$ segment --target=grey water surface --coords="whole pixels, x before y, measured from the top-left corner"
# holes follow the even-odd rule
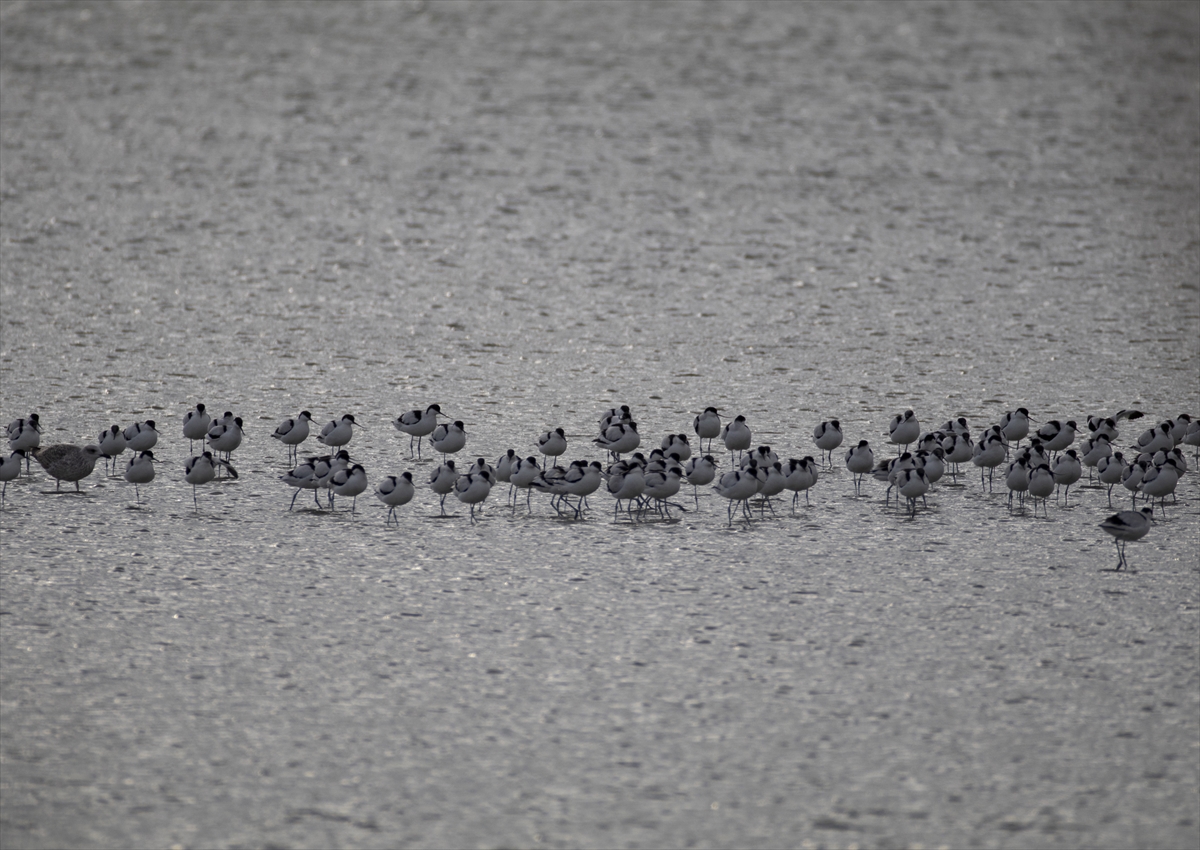
[[[1147,417],[1122,425],[1122,444],[1168,416],[1200,414],[1200,5],[1193,3],[4,3],[0,19],[0,417],[41,414],[45,443],[92,442],[105,427],[153,418],[161,428],[159,476],[141,492],[100,470],[63,496],[41,470],[9,483],[0,528],[0,845],[24,847],[1195,847],[1200,840],[1200,492],[1194,467],[1122,573],[1099,522],[1111,513],[1104,489],[1084,484],[1040,517],[981,487],[976,469],[938,483],[912,517],[869,480],[858,498],[840,458],[860,438],[888,455],[887,421],[909,407],[927,428],[964,415],[976,433],[1019,405],[1043,421],[1140,408]],[[412,459],[393,417],[435,401],[470,434],[460,461],[533,450],[540,432],[563,426],[571,458],[601,458],[591,441],[603,409],[629,403],[649,448],[713,404],[786,457],[816,456],[813,426],[837,417],[848,440],[805,504],[732,525],[710,488],[680,493],[671,521],[630,522],[599,492],[582,521],[559,520],[543,496],[514,511],[495,489],[475,524],[460,505],[444,520],[424,485],[391,527],[370,491],[350,510],[324,511],[277,480],[289,465],[271,430],[304,408],[320,423],[350,411],[363,425],[349,446],[375,481],[410,468],[422,483],[437,461]],[[180,419],[197,403],[244,417],[248,437],[232,457],[239,479],[189,488]]]

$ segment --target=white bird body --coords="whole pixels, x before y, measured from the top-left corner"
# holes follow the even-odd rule
[[[661,503],[676,495],[679,491],[683,474],[682,468],[678,466],[673,466],[663,471],[643,476],[644,489],[643,491],[646,496]]]
[[[7,426],[7,436],[11,451],[19,450],[29,452],[40,445],[41,429],[38,413],[32,413],[27,417],[15,420]]]
[[[330,489],[333,494],[339,496],[352,496],[352,515],[356,507],[356,497],[367,489],[368,481],[365,469],[359,464],[353,464],[334,473],[330,480]]]
[[[1159,450],[1170,449],[1175,445],[1171,435],[1174,423],[1164,422],[1154,428],[1149,429],[1139,436],[1134,448],[1143,453],[1153,454]]]
[[[734,503],[741,502],[744,515],[749,519],[749,515],[745,506],[747,501],[757,493],[759,488],[759,482],[756,468],[753,466],[747,469],[740,469],[725,473],[714,485],[714,491],[723,498],[729,500],[728,517],[731,525]]]
[[[760,470],[764,470],[772,464],[779,462],[778,454],[772,450],[770,446],[759,446],[754,451],[747,454],[741,459],[740,468],[747,468],[752,462],[757,464]]]
[[[916,441],[920,434],[920,424],[915,414],[911,409],[893,417],[889,426],[889,440],[894,444],[906,446]]]
[[[1001,419],[999,427],[1005,439],[1013,444],[1018,443],[1028,435],[1030,424],[1029,414],[1027,408],[1021,407],[1005,414]]]
[[[0,504],[2,504],[6,492],[7,482],[11,481],[19,476],[23,462],[27,459],[25,449],[19,449],[12,452],[8,458],[4,459],[0,466],[0,482],[3,482],[3,488],[0,492]]]
[[[1191,446],[1196,447],[1200,454],[1200,419],[1189,423],[1182,439],[1182,443]]]
[[[297,417],[283,420],[271,436],[285,445],[294,446],[303,443],[309,435],[312,419],[309,411],[305,410],[299,413]]]
[[[1069,486],[1078,481],[1082,474],[1082,466],[1075,450],[1069,449],[1059,456],[1052,467],[1054,477],[1058,484],[1064,488],[1064,501],[1069,495]]]
[[[393,422],[394,427],[404,433],[410,435],[410,457],[413,453],[414,440],[418,457],[422,438],[431,434],[437,426],[437,417],[442,414],[439,404],[431,404],[424,411],[414,410],[401,414]]]
[[[502,456],[496,461],[494,474],[497,481],[506,483],[510,483],[510,475],[512,466],[515,461],[519,460],[514,449],[508,449],[505,455]]]
[[[1180,472],[1174,461],[1170,459],[1161,466],[1151,466],[1143,472],[1139,485],[1140,491],[1152,500],[1156,498],[1162,500],[1168,495],[1173,495],[1180,476]]]
[[[958,418],[950,420],[943,424],[939,430],[948,435],[953,434],[963,437],[970,437],[970,431],[968,422],[965,417],[958,417]]]
[[[845,455],[845,464],[848,470],[852,473],[856,492],[860,490],[862,480],[865,475],[870,473],[874,467],[875,462],[873,452],[867,440],[860,440],[857,446],[852,447]]]
[[[814,430],[813,435],[814,442],[818,448],[828,456],[828,465],[832,467],[832,452],[843,443],[843,434],[838,420],[831,420],[820,423]]]
[[[311,459],[297,465],[293,470],[279,477],[288,485],[297,488],[292,500],[289,510],[293,510],[295,501],[301,490],[318,490],[317,459]],[[318,500],[318,507],[321,507]]]
[[[277,439],[288,448],[289,456],[299,449],[295,449],[309,437],[312,419],[309,411],[305,410],[299,413],[297,417],[283,420],[272,434],[272,438]]]
[[[228,462],[214,457],[210,451],[205,451],[200,455],[190,457],[185,464],[185,481],[193,486],[193,493],[194,505],[198,510],[198,503],[196,497],[196,486],[210,482],[215,477],[217,466],[224,466],[230,474],[231,478],[235,479],[239,476],[236,471]]]
[[[714,481],[716,470],[716,464],[711,455],[693,457],[687,461],[684,471],[688,482],[694,486],[706,485]]]
[[[818,473],[813,459],[806,456],[803,460],[789,459],[786,469],[783,473],[784,479],[784,488],[794,492],[792,507],[793,513],[800,493],[804,491],[807,505],[809,501],[808,491],[818,482]],[[862,467],[864,454],[860,451],[855,460],[856,466]],[[861,441],[858,446],[848,452],[847,465],[849,469],[850,463],[849,455],[860,449],[865,441]],[[870,457],[870,450],[868,445],[866,457]],[[866,473],[854,473],[860,475]]]
[[[107,458],[112,459],[118,456],[126,450],[126,440],[122,431],[119,426],[113,425],[108,429],[101,432],[98,438],[98,444],[102,454]]]
[[[1079,452],[1083,465],[1090,468],[1096,468],[1101,458],[1110,457],[1112,453],[1111,438],[1103,433],[1096,433],[1081,443]]]
[[[183,420],[182,435],[190,441],[204,440],[206,436],[211,423],[211,419],[203,404],[197,404],[195,409],[185,414]]]
[[[378,499],[389,507],[387,522],[390,523],[394,516],[395,508],[408,503],[413,497],[415,493],[411,472],[405,472],[398,476],[394,475],[387,476],[378,483],[374,491]]]
[[[614,424],[625,422],[631,422],[633,419],[631,409],[628,405],[622,405],[618,407],[611,408],[603,413],[599,418],[599,429],[602,434],[609,427]]]
[[[1006,447],[1000,435],[985,435],[974,447],[972,457],[972,463],[981,469],[981,483],[983,479],[983,470],[992,471],[1003,462],[1006,456]]]
[[[641,438],[637,430],[637,422],[619,422],[611,425],[593,442],[610,452],[618,457],[622,454],[633,452],[640,444]]]
[[[1125,554],[1125,546],[1127,542],[1139,540],[1148,533],[1153,517],[1152,508],[1147,507],[1137,511],[1131,510],[1119,512],[1111,516],[1099,524],[1100,528],[1113,537],[1119,554],[1118,570],[1127,565]]]
[[[544,455],[551,457],[559,457],[566,451],[567,445],[564,429],[559,427],[544,433],[538,438],[538,450]]]
[[[357,424],[353,415],[345,413],[340,419],[330,420],[322,429],[317,438],[318,442],[331,448],[339,448],[348,444],[353,436],[353,429]]]
[[[1172,421],[1171,436],[1175,447],[1179,446],[1183,441],[1188,429],[1192,424],[1192,419],[1190,415],[1186,414],[1181,414]]]
[[[1062,451],[1072,445],[1075,438],[1077,427],[1073,419],[1061,424],[1058,420],[1050,420],[1037,430],[1037,436],[1043,443],[1046,451],[1053,453]]]
[[[470,506],[472,520],[475,516],[475,506],[485,500],[488,496],[493,483],[492,476],[487,471],[461,476],[455,483],[454,491],[457,499],[461,502]]]
[[[917,465],[924,469],[930,485],[937,483],[945,474],[944,451],[939,447],[929,451],[917,451],[916,456]]]
[[[677,461],[681,463],[686,462],[691,457],[692,452],[689,440],[685,434],[680,433],[676,434],[669,434],[663,438],[661,445],[663,453],[668,456],[674,455]]]
[[[724,426],[719,434],[727,450],[731,452],[741,452],[749,449],[752,442],[752,433],[743,415],[738,415],[735,419]]]
[[[1006,477],[1006,484],[1009,490],[1008,504],[1011,511],[1014,493],[1018,495],[1019,501],[1023,502],[1024,494],[1029,488],[1029,471],[1027,461],[1022,457],[1011,462],[1008,467]]]
[[[233,416],[231,412],[226,412],[221,421],[213,423],[207,432],[206,439],[211,451],[228,455],[239,447],[243,439],[242,418]]]
[[[1045,500],[1053,493],[1056,486],[1055,478],[1049,466],[1043,462],[1032,467],[1029,472],[1028,489],[1029,494],[1035,501],[1034,507],[1036,516],[1037,501],[1041,500],[1045,511]]]
[[[516,458],[510,468],[510,483],[520,489],[527,489],[541,472],[539,464],[532,455],[524,459]]]
[[[969,435],[949,434],[942,442],[942,447],[945,454],[945,461],[957,465],[971,460],[974,445]]]
[[[918,467],[902,471],[897,481],[898,492],[907,499],[911,507],[912,516],[915,516],[916,500],[923,497],[929,489],[929,482],[923,469]]]
[[[126,482],[135,483],[135,495],[140,505],[140,494],[139,485],[151,482],[155,476],[155,470],[154,465],[156,461],[151,450],[144,450],[129,459],[124,475]]]
[[[568,494],[578,497],[584,497],[596,491],[603,482],[602,468],[599,462],[595,461],[586,464],[581,461],[576,461],[569,469],[563,483]]]
[[[453,460],[447,460],[433,471],[429,480],[429,485],[432,490],[441,497],[440,505],[443,516],[445,497],[452,492],[459,477],[459,473],[455,470],[455,464]]]
[[[467,439],[463,422],[457,420],[451,423],[439,424],[430,435],[430,442],[434,449],[444,456],[456,453],[465,447]]]
[[[152,449],[157,443],[159,436],[153,420],[147,420],[128,426],[123,433],[127,448],[134,452],[143,452]]]
[[[711,452],[711,441],[720,435],[722,426],[719,414],[716,408],[709,406],[702,413],[695,417],[693,424],[694,431],[700,441],[701,451],[703,450],[703,440],[709,440],[709,448]]]

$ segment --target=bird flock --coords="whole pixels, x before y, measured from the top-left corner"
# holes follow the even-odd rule
[[[668,434],[647,455],[630,406],[614,407],[600,415],[597,436],[589,441],[607,457],[559,463],[569,444],[563,427],[544,432],[535,443],[539,456],[509,449],[493,463],[480,456],[464,469],[449,457],[465,449],[468,436],[463,422],[446,417],[437,403],[397,415],[392,426],[409,438],[409,458],[422,460],[424,441],[442,458],[424,483],[437,499],[441,516],[450,493],[469,509],[472,522],[496,485],[509,484],[506,505],[516,512],[524,492],[525,509],[533,512],[533,493],[545,494],[557,516],[581,519],[590,508],[587,498],[603,488],[614,500],[614,514],[636,522],[650,518],[671,519],[671,510],[689,510],[675,499],[686,482],[698,509],[700,486],[727,500],[727,521],[753,522],[752,499],[761,517],[776,512],[775,499],[790,491],[793,514],[802,493],[808,505],[812,488],[835,467],[834,454],[845,439],[839,420],[821,421],[811,434],[818,457],[781,459],[769,445],[756,445],[745,415],[724,419],[717,407],[708,407],[692,420],[696,452],[687,433]],[[980,470],[980,486],[993,493],[998,469],[1008,491],[1008,510],[1020,510],[1031,501],[1035,518],[1055,492],[1064,505],[1084,472],[1107,488],[1108,506],[1118,483],[1131,494],[1131,506],[1098,524],[1116,543],[1119,570],[1127,566],[1124,545],[1149,533],[1156,499],[1161,511],[1189,466],[1181,445],[1200,447],[1200,423],[1185,413],[1143,431],[1122,451],[1118,426],[1145,415],[1135,409],[1088,417],[1085,431],[1075,420],[1038,422],[1021,406],[973,437],[966,418],[956,418],[925,432],[911,409],[892,417],[886,436],[895,456],[877,458],[869,441],[861,438],[843,454],[857,496],[868,474],[886,485],[885,506],[893,499],[914,519],[927,494],[946,474],[956,478],[967,461]],[[41,446],[42,425],[36,412],[6,426],[11,455],[0,464],[1,505],[8,486],[34,458],[57,483],[75,482],[75,492],[101,459],[114,476],[120,454],[132,452],[123,474],[141,504],[140,487],[154,481],[158,461],[153,452],[160,435],[153,420],[101,430],[95,444]],[[302,490],[311,490],[317,510],[335,510],[335,497],[351,497],[351,514],[370,483],[365,468],[353,460],[347,447],[361,424],[349,412],[323,425],[315,438],[330,453],[299,460],[300,449],[316,427],[308,410],[282,421],[271,436],[285,446],[290,469],[279,479],[294,490],[288,510],[293,510]],[[243,419],[228,411],[216,419],[199,403],[183,417],[181,432],[194,453],[197,440],[205,447],[185,462],[183,479],[192,486],[194,509],[199,510],[197,488],[219,477],[239,477],[231,458],[244,440]],[[412,470],[379,479],[373,492],[388,509],[386,523],[399,522],[395,510],[413,500],[418,490]],[[1139,496],[1149,504],[1137,510]]]

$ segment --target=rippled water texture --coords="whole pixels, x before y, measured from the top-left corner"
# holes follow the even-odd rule
[[[495,492],[474,526],[462,508],[443,521],[424,487],[391,528],[368,492],[352,515],[288,506],[284,450],[268,436],[279,420],[308,408],[320,423],[350,411],[365,425],[350,446],[373,480],[409,468],[423,482],[434,462],[412,462],[391,418],[435,401],[468,428],[467,456],[531,453],[538,433],[564,426],[571,457],[600,457],[589,442],[602,409],[629,403],[650,446],[710,404],[747,420],[784,457],[814,455],[812,427],[830,417],[883,452],[888,419],[911,407],[928,427],[961,414],[977,431],[1019,405],[1048,420],[1142,408],[1122,439],[1181,411],[1200,416],[1200,5],[1179,4],[745,3],[5,3],[0,10],[0,417],[41,413],[47,442],[87,442],[109,424],[157,420],[163,464],[138,505],[125,482],[94,473],[80,495],[55,496],[43,472],[10,483],[0,522],[0,842],[6,847],[728,846],[1195,847],[1200,839],[1200,490],[1194,468],[1147,539],[1129,546],[1132,573],[1114,573],[1104,490],[1086,486],[1039,518],[983,491],[974,473],[938,485],[911,519],[869,481],[858,499],[840,462],[796,512],[730,526],[710,490],[672,523],[616,521],[603,495],[583,522],[556,520],[544,497],[514,513]],[[246,419],[236,482],[187,487],[179,420],[197,401]]]

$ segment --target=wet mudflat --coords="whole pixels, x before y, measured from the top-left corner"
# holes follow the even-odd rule
[[[461,505],[445,520],[423,487],[391,528],[369,492],[351,513],[319,510],[305,494],[290,513],[284,448],[267,437],[279,420],[308,408],[320,423],[349,411],[366,426],[350,444],[374,481],[409,468],[423,482],[437,461],[411,461],[392,417],[435,401],[469,429],[464,458],[533,452],[538,433],[564,426],[570,457],[600,458],[590,441],[602,409],[631,404],[648,448],[711,404],[746,419],[783,457],[816,455],[810,432],[824,418],[884,452],[888,419],[909,407],[930,427],[961,414],[977,431],[1020,404],[1043,420],[1140,407],[1148,418],[1122,425],[1123,441],[1165,417],[1200,412],[1198,14],[1189,6],[436,4],[91,5],[5,3],[0,9],[0,409],[5,422],[38,410],[49,442],[87,442],[109,424],[156,419],[164,464],[137,504],[126,482],[94,473],[79,495],[56,496],[44,472],[10,483],[0,523],[0,839],[6,847],[743,846],[1192,847],[1200,836],[1198,592],[1200,497],[1194,465],[1149,537],[1128,547],[1133,573],[1115,573],[1105,490],[1087,486],[1037,519],[981,488],[976,470],[938,484],[913,518],[836,466],[797,508],[728,527],[724,502],[705,489],[669,522],[629,523],[598,493],[584,521],[559,520],[543,497],[512,511],[497,488],[474,525]],[[198,402],[246,419],[236,481],[186,486],[180,420]]]

